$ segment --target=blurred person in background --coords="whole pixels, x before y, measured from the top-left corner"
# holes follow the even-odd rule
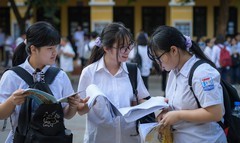
[[[12,66],[12,65],[10,61],[12,58],[13,53],[14,41],[13,37],[10,35],[9,34],[5,40],[4,48],[5,54],[5,62],[4,67],[7,67],[5,68],[10,67]]]
[[[225,42],[224,36],[220,35],[217,35],[214,45],[212,49],[212,54],[211,58],[213,63],[215,64],[220,73],[222,78],[227,81],[230,82],[231,82],[231,76],[230,78],[231,72],[231,68],[230,66],[222,67],[220,64],[220,57],[221,49],[225,47],[224,44],[224,40]],[[228,47],[225,48],[231,53],[231,49]]]
[[[73,59],[75,55],[74,51],[70,43],[66,37],[62,37],[61,40],[60,47],[58,55],[60,56],[60,68],[64,70],[62,71],[65,71],[71,80],[71,72],[74,70]]]
[[[232,75],[231,73],[232,77],[232,84],[235,84],[240,83],[240,54],[238,49],[237,42],[236,38],[232,38],[230,42],[231,43],[230,47],[231,51],[232,63],[231,70],[232,68]]]
[[[94,31],[90,33],[90,41],[85,44],[84,48],[84,52],[83,56],[84,60],[83,66],[84,68],[87,64],[92,52],[92,48],[93,49],[95,45],[95,41],[98,35],[98,33]]]
[[[204,53],[211,61],[212,49],[214,43],[212,42],[214,42],[212,38],[212,40],[209,38],[205,40],[205,42],[206,46],[204,50]]]
[[[205,39],[201,36],[197,37],[197,38],[196,42],[201,49],[203,52],[206,46],[204,40]]]
[[[141,63],[142,61],[140,68],[142,78],[147,89],[149,89],[148,83],[148,79],[150,75],[152,66],[152,62],[149,58],[147,52],[147,50],[148,38],[147,38],[145,33],[143,32],[142,32],[138,35],[137,40],[137,50],[139,54],[141,57]]]
[[[16,39],[15,44],[16,47],[26,39],[26,35],[27,34],[23,33]]]
[[[79,58],[80,58],[82,64],[83,62],[83,58],[84,44],[84,31],[82,30],[82,26],[78,25],[78,26],[75,32],[74,33],[73,37],[75,42],[75,44],[77,48],[77,53]]]
[[[5,38],[6,38],[5,34],[2,30],[2,28],[0,28],[0,48],[1,56],[1,60],[4,61],[4,48]]]

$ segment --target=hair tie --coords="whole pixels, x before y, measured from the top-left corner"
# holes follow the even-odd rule
[[[103,46],[102,45],[100,37],[97,37],[95,41],[95,45],[99,47]]]
[[[191,36],[188,36],[184,35],[184,36],[186,40],[185,45],[186,45],[186,49],[189,53],[189,49],[190,49],[192,45],[192,41],[190,37]]]

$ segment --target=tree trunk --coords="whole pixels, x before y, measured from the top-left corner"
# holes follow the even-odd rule
[[[14,0],[9,0],[9,1],[11,5],[11,7],[13,11],[15,16],[16,16],[16,20],[17,20],[20,32],[20,34],[25,33],[26,25],[26,23],[25,25],[27,19],[30,18],[30,11],[32,7],[32,2],[31,0],[28,2],[28,6],[26,11],[24,17],[21,17],[21,16]]]
[[[217,35],[221,35],[225,36],[226,35],[226,31],[229,17],[229,6],[230,0],[219,0],[220,2],[219,15],[217,27]]]

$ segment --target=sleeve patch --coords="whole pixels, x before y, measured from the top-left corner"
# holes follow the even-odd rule
[[[213,89],[214,89],[214,85],[213,80],[211,77],[209,77],[201,79],[201,83],[204,91],[209,91]]]

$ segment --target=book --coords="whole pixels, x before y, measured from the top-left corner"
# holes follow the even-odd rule
[[[144,143],[171,143],[173,142],[172,138],[172,134],[170,128],[170,126],[165,127],[164,129],[160,131],[160,128],[162,124],[157,122],[153,123],[148,123],[140,124],[139,127],[139,133],[141,138]]]
[[[25,89],[23,94],[27,95],[28,98],[32,98],[38,105],[45,103],[43,104],[48,104],[62,102],[68,102],[68,99],[67,98],[69,97],[78,95],[80,92],[76,92],[71,94],[59,99],[57,99],[52,95],[46,92],[36,89],[30,88],[26,88],[28,89]]]
[[[110,111],[112,111],[115,116],[123,116],[126,122],[132,122],[137,120],[157,110],[162,110],[169,107],[169,105],[165,102],[163,97],[152,97],[144,102],[135,106],[120,108],[119,109],[115,107],[105,94],[94,84],[92,84],[88,86],[86,90],[86,96],[89,96],[88,105],[90,109],[94,106],[95,103],[97,98],[102,97],[109,101],[111,105],[111,107]]]

